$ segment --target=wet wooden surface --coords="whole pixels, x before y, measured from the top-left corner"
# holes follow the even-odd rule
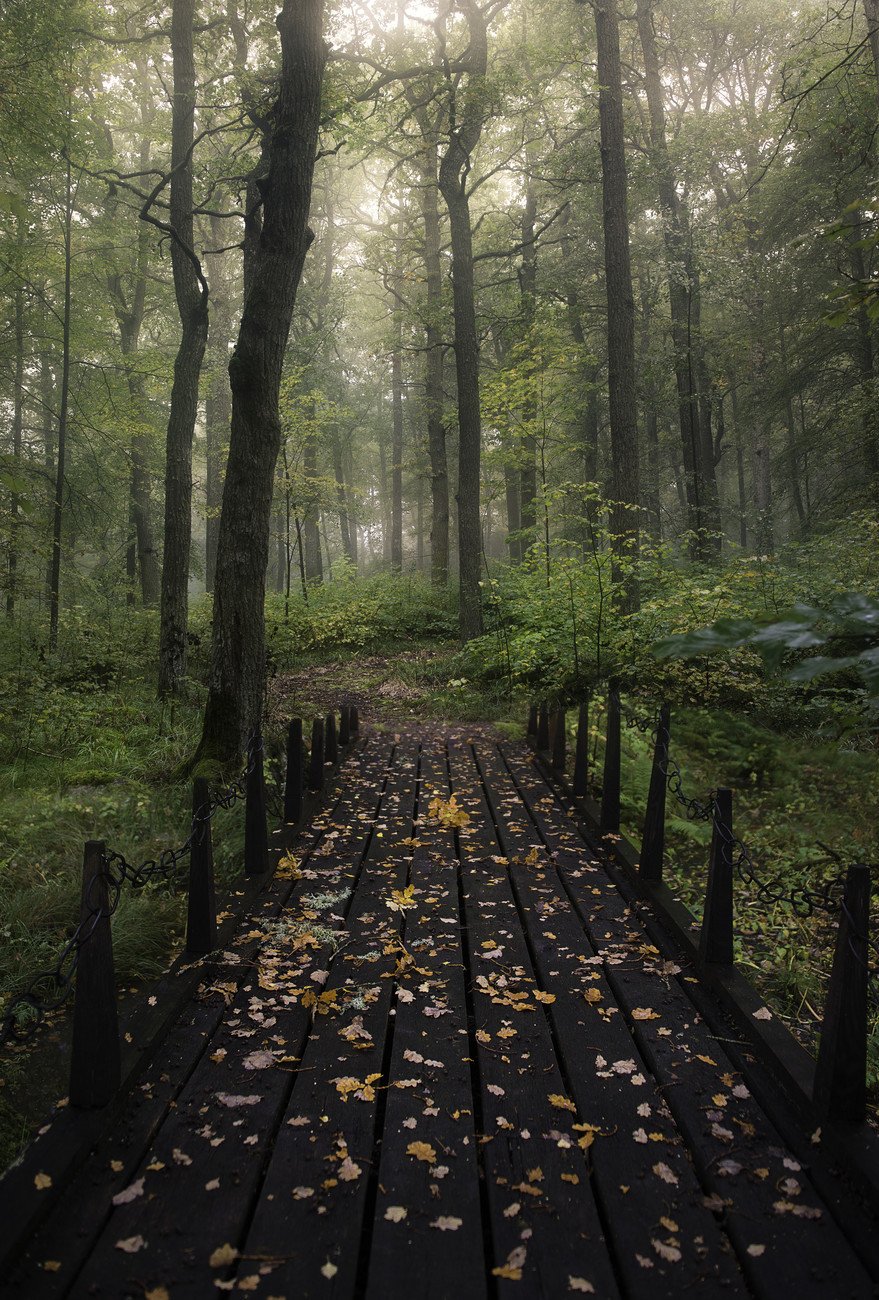
[[[307,835],[226,952],[207,958],[199,991],[131,1092],[114,1127],[97,1142],[0,1285],[0,1297],[131,1297],[166,1300],[246,1293],[269,1298],[552,1297],[585,1294],[607,1297],[750,1296],[871,1297],[868,1209],[852,1223],[848,1191],[820,1195],[810,1178],[807,1134],[794,1152],[752,1095],[746,1078],[696,1009],[697,974],[671,951],[661,953],[524,748],[479,731],[373,738],[345,764],[343,794]]]

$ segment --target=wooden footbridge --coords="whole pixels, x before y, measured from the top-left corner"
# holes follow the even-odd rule
[[[723,963],[701,961],[687,925],[655,884],[640,890],[625,871],[626,843],[612,834],[609,854],[587,813],[525,745],[461,730],[367,737],[350,748],[324,809],[288,844],[277,871],[251,880],[207,955],[186,956],[122,1034],[121,1089],[103,1108],[63,1107],[0,1187],[0,1296],[198,1300],[223,1294],[385,1300],[565,1297],[870,1297],[879,1276],[875,1140],[868,1128],[813,1110],[806,1057],[755,994]]]

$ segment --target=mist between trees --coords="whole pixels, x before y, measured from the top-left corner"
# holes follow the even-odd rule
[[[212,648],[203,665],[207,696],[199,758],[231,758],[260,718],[266,679],[264,591],[280,593],[283,622],[303,620],[317,590],[387,569],[457,593],[458,635],[466,645],[499,626],[499,603],[571,608],[574,669],[557,672],[560,692],[633,654],[625,625],[660,636],[735,608],[766,613],[815,589],[873,588],[879,442],[875,359],[879,46],[878,0],[630,0],[337,0],[175,0],[171,6],[8,0],[0,15],[0,292],[0,518],[9,655],[65,656],[83,610],[156,609],[155,687],[167,701],[191,679],[189,605],[213,593]],[[509,637],[498,652],[510,684],[553,675],[558,659],[511,655]],[[767,594],[767,565],[782,593]]]

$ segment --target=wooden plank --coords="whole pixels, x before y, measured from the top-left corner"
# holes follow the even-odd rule
[[[77,1112],[66,1106],[59,1107],[21,1158],[0,1180],[0,1219],[5,1227],[0,1239],[0,1277],[4,1276],[26,1241],[56,1206],[68,1196],[71,1179],[76,1176],[91,1149],[114,1128],[128,1104],[128,1095],[177,1020],[184,1012],[206,970],[205,960],[194,961],[185,954],[174,962],[170,970],[150,990],[150,996],[140,999],[122,1021],[123,1086],[118,1096],[101,1112]],[[260,903],[268,887],[268,898],[285,898],[292,888],[292,881],[270,881],[255,878],[230,891],[218,921],[217,946],[222,949],[230,943],[240,919]],[[304,844],[311,846],[322,832],[320,816],[313,826],[303,825],[288,830],[302,834]],[[350,754],[338,778],[345,779],[359,771],[362,747]],[[39,1173],[51,1179],[51,1186],[36,1194],[34,1181]],[[309,820],[319,808],[313,798],[305,810]],[[320,815],[324,819],[332,814],[331,806]]]
[[[689,996],[688,985],[699,980],[689,969],[664,959],[647,934],[639,918],[589,852],[577,830],[531,765],[510,746],[503,746],[504,756],[596,951],[604,958],[606,975],[642,1055],[659,1082],[707,1192],[722,1201],[724,1222],[748,1284],[758,1296],[774,1297],[780,1294],[866,1296],[874,1291],[868,1275],[815,1190],[801,1161],[788,1149],[718,1041],[703,1022]],[[656,1011],[657,1019],[638,1019],[635,1009]]]
[[[598,1130],[590,1152],[593,1182],[627,1297],[675,1297],[697,1284],[702,1296],[746,1295],[725,1234],[710,1211],[690,1162],[684,1141],[635,1043],[597,957],[570,902],[562,890],[538,833],[494,746],[477,746],[477,760],[505,856],[520,918],[539,980],[555,999],[545,1007],[579,1113]],[[582,1068],[592,1052],[600,1053],[607,1067],[590,1072]]]
[[[361,1241],[364,1222],[370,1225],[376,1192],[374,1174],[388,1061],[388,1033],[395,972],[404,953],[399,941],[401,912],[388,906],[406,887],[411,859],[417,746],[402,745],[353,899],[346,942],[331,964],[324,992],[332,1000],[326,1015],[318,1016],[302,1056],[301,1066],[273,1145],[260,1194],[235,1276],[238,1286],[259,1273],[253,1263],[260,1260],[273,1293],[299,1297],[352,1295],[361,1270]]]
[[[418,905],[405,913],[403,941],[412,963],[397,979],[389,1080],[420,1079],[417,1089],[391,1087],[387,1090],[375,1211],[370,1234],[367,1300],[420,1297],[444,1300],[453,1294],[463,1300],[482,1300],[487,1291],[466,1002],[466,987],[461,943],[458,868],[453,831],[428,812],[432,799],[449,800],[449,787],[444,743],[426,743],[421,750],[418,815],[410,881]],[[412,1142],[426,1142],[437,1155],[433,1164],[413,1157],[408,1149]]]
[[[333,933],[344,924],[343,908],[371,835],[375,812],[375,784],[387,759],[380,750],[363,767],[364,784],[352,790],[342,821],[328,820],[321,842],[309,858],[288,905],[277,915],[261,914],[240,937],[243,960],[227,967],[225,978],[203,993],[229,1001],[227,1013],[122,1196],[131,1198],[107,1207],[108,1221],[70,1295],[117,1294],[121,1278],[134,1277],[147,1290],[165,1286],[175,1297],[204,1295],[215,1275],[208,1263],[214,1249],[237,1243],[248,1218],[271,1137],[287,1098],[311,1017],[302,995],[317,987],[310,974],[326,965]]]
[[[587,1153],[589,1131],[575,1127],[579,1120],[555,1053],[549,1028],[535,991],[539,992],[500,853],[469,750],[457,743],[449,747],[452,786],[458,802],[472,819],[459,833],[466,922],[466,958],[473,988],[474,1044],[479,1084],[475,1121],[482,1132],[482,1156],[493,1258],[491,1262],[499,1296],[557,1297],[590,1287],[603,1298],[618,1295],[617,1281],[591,1186]]]

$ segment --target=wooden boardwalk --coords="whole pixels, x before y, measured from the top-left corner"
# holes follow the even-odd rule
[[[747,1045],[706,1011],[706,992],[694,972],[656,939],[656,929],[596,856],[525,750],[479,732],[372,738],[348,760],[341,795],[294,849],[299,866],[282,868],[228,949],[205,960],[199,994],[149,1061],[110,1132],[101,1138],[0,1285],[1,1297],[130,1297],[166,1300],[246,1293],[260,1297],[412,1300],[416,1297],[684,1297],[868,1297],[878,1272],[876,1221],[825,1160],[819,1137],[801,1129],[748,1060]]]

